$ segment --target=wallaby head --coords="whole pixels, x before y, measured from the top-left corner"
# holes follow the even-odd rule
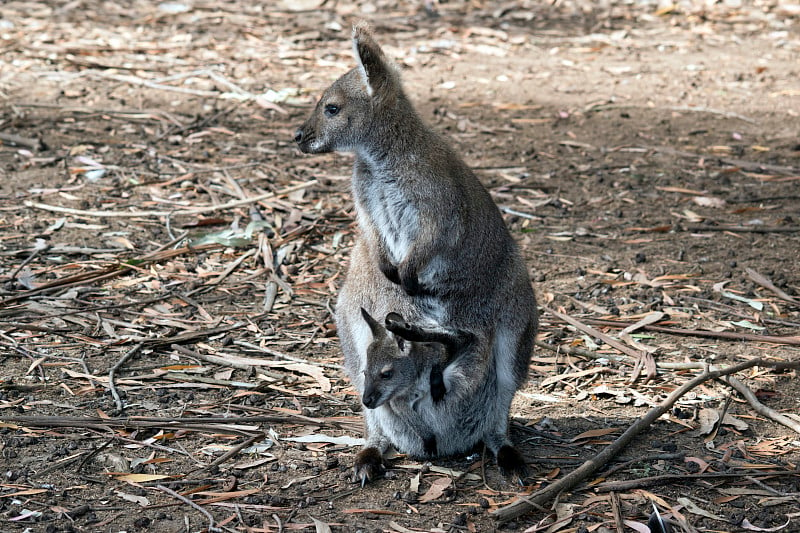
[[[387,60],[382,50],[375,41],[367,24],[362,21],[353,27],[353,51],[359,65],[335,81],[323,94],[310,117],[295,133],[295,140],[304,153],[322,153],[334,151],[353,151],[369,135],[373,125],[373,118],[382,116],[381,109],[395,101],[402,93],[399,76],[393,64]]]
[[[375,320],[365,309],[361,307],[361,314],[369,327],[372,334],[372,340],[367,350],[364,385],[363,402],[364,406],[370,409],[375,409],[391,399],[408,391],[416,382],[418,374],[415,362],[410,355],[411,343],[407,342],[401,337],[388,332],[386,328]]]

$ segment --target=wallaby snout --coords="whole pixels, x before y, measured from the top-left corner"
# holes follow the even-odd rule
[[[303,153],[318,153],[319,151],[314,148],[313,144],[316,138],[315,130],[313,124],[311,124],[311,118],[295,131],[294,138],[295,142]]]
[[[302,142],[304,137],[304,132],[303,127],[299,128],[295,131],[294,140],[299,146]]]

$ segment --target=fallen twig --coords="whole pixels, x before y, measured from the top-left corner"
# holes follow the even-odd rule
[[[684,228],[688,231],[702,232],[709,231],[749,232],[754,233],[789,233],[800,232],[800,226],[763,226],[719,225],[715,226],[695,225],[691,225]]]
[[[261,432],[248,438],[225,453],[200,470],[203,470],[222,464],[230,458],[236,455],[249,446],[266,438],[266,433]]]
[[[551,308],[545,307],[544,309],[550,314],[586,333],[602,341],[623,353],[637,360],[638,361],[641,355],[641,351],[630,348],[621,342],[581,322],[574,318],[556,311]]]
[[[708,369],[702,373],[673,391],[661,404],[651,409],[641,418],[634,423],[618,438],[594,457],[588,460],[575,470],[563,478],[529,496],[520,497],[514,502],[491,513],[494,518],[501,522],[506,522],[523,515],[532,509],[545,505],[560,493],[571,490],[584,480],[597,472],[632,441],[634,437],[650,426],[657,419],[672,408],[675,402],[685,394],[699,385],[709,380],[727,376],[755,366],[775,366],[774,362],[760,358],[756,358],[725,368]],[[800,361],[795,364],[800,369]]]
[[[742,395],[756,412],[778,423],[783,425],[800,434],[800,423],[776,411],[760,402],[754,393],[742,382],[731,375],[721,380],[733,388]]]
[[[56,290],[69,288],[74,286],[87,284],[113,278],[133,270],[137,266],[167,259],[187,253],[195,253],[223,248],[222,244],[210,243],[195,247],[184,247],[177,249],[161,251],[147,254],[139,258],[130,259],[127,263],[114,264],[95,271],[84,272],[49,282],[1,301],[0,308],[6,307],[11,303]]]
[[[18,146],[21,147],[36,151],[41,148],[41,141],[38,139],[27,138],[13,134],[0,132],[0,145]]]
[[[746,474],[739,472],[705,472],[696,474],[668,474],[643,478],[610,482],[604,482],[593,486],[592,489],[599,492],[626,491],[670,483],[691,481],[703,479],[740,478]],[[787,476],[800,475],[800,468],[795,470],[773,471],[753,473],[746,475],[756,477],[766,477],[770,478]]]
[[[647,149],[661,153],[695,159],[706,159],[713,158],[725,164],[748,170],[762,171],[790,175],[797,175],[800,171],[797,167],[766,164],[746,160],[718,157],[712,155],[689,152],[679,150],[666,146],[648,146]]]
[[[732,340],[740,341],[745,340],[777,344],[800,345],[800,336],[776,336],[720,331],[698,330],[652,325],[644,325],[641,329],[677,335],[681,335]],[[596,325],[619,328],[624,328],[630,325],[630,323],[613,320],[593,319],[583,319],[585,323]],[[556,314],[555,317],[561,319]]]
[[[115,402],[116,408],[118,413],[122,413],[124,410],[124,404],[116,388],[114,380],[116,371],[120,368],[135,354],[141,349],[144,344],[140,342],[120,358],[114,366],[110,369],[108,374],[109,378],[109,389]]]
[[[268,415],[237,417],[149,417],[132,416],[128,417],[84,417],[16,415],[7,416],[0,414],[0,421],[8,422],[33,427],[88,428],[106,431],[110,428],[130,428],[134,429],[155,428],[173,428],[197,430],[205,430],[218,429],[225,424],[235,424],[239,425],[269,423],[276,424],[288,423],[299,424],[307,424],[337,427],[345,423],[334,419],[329,419],[309,417],[297,414],[283,414],[277,415]],[[248,437],[254,434],[246,433]]]
[[[208,519],[209,523],[207,530],[210,532],[216,532],[223,531],[215,526],[215,521],[211,514],[193,501],[162,485],[157,485],[156,488],[169,495],[194,508],[204,515]]]

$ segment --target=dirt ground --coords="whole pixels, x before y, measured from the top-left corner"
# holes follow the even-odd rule
[[[654,504],[676,531],[800,531],[800,435],[756,410],[726,383],[711,380],[694,389],[602,470],[549,507],[502,524],[492,512],[560,478],[596,454],[650,408],[701,371],[695,362],[727,366],[755,357],[800,361],[800,4],[778,0],[705,2],[471,1],[425,2],[304,0],[298,2],[49,0],[0,3],[0,224],[0,530],[5,531],[392,531],[643,531]],[[532,471],[523,488],[501,477],[491,458],[477,453],[426,464],[402,457],[393,458],[386,477],[361,488],[349,476],[362,430],[359,399],[343,375],[332,312],[354,233],[349,155],[305,156],[293,145],[292,136],[325,86],[354,65],[348,33],[359,16],[371,20],[379,41],[401,67],[408,92],[434,128],[447,134],[490,190],[524,252],[543,312],[539,340],[527,385],[514,399],[512,433]],[[757,367],[737,375],[763,404],[798,423],[798,374]],[[657,319],[661,329],[620,330],[644,318]]]

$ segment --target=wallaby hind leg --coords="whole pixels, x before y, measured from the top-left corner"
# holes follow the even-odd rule
[[[489,434],[484,439],[487,448],[495,455],[498,467],[504,476],[512,479],[516,478],[520,483],[524,480],[528,473],[527,464],[524,457],[512,444],[507,435],[507,419],[500,423],[498,423]]]

